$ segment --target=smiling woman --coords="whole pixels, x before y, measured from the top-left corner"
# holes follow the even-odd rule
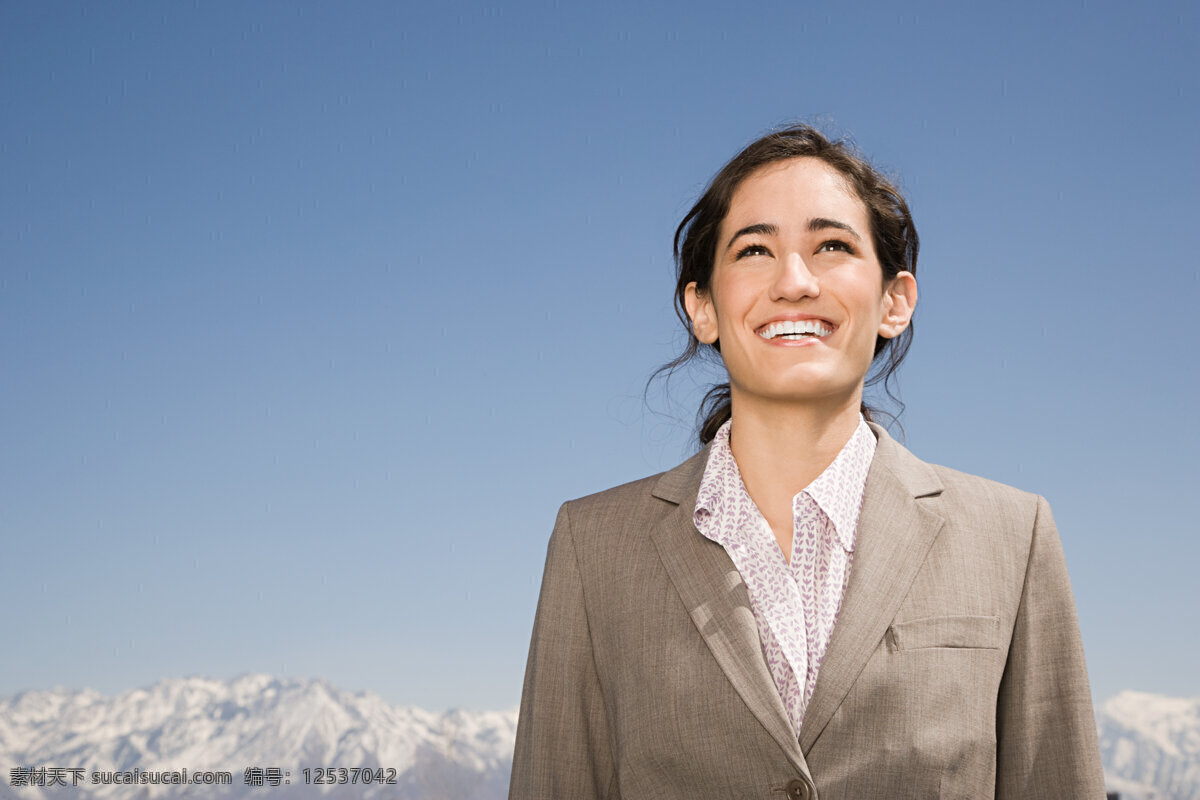
[[[551,538],[526,673],[510,792],[511,798],[827,798],[904,797],[1021,798],[1102,797],[1103,783],[1082,649],[1062,552],[1048,506],[1041,497],[919,460],[872,422],[862,394],[873,364],[884,379],[900,364],[911,338],[918,239],[906,203],[893,186],[848,147],[806,126],[794,126],[756,140],[722,169],[676,231],[677,303],[690,343],[672,368],[710,347],[720,354],[730,378],[706,396],[699,454],[671,471],[564,504]]]
[[[858,425],[865,376],[876,353],[908,329],[918,294],[911,270],[884,273],[869,234],[872,229],[866,208],[836,169],[817,157],[802,157],[770,163],[753,172],[734,192],[727,215],[718,227],[717,250],[710,269],[684,285],[684,303],[697,341],[718,348],[729,374],[730,402],[719,418],[738,408],[739,436],[729,441],[739,465],[755,464],[768,472],[742,476],[785,553],[791,553],[793,487],[807,486],[827,467]],[[779,441],[791,431],[807,430],[817,435],[826,452],[812,451],[811,458],[781,455],[781,463],[765,463],[745,451],[765,444],[742,433],[752,426],[757,438]]]
[[[733,240],[722,241],[722,231],[733,230],[736,235],[778,235],[779,227],[770,222],[754,222],[741,229],[727,219],[736,194],[752,173],[772,168],[781,170],[799,159],[809,159],[808,168],[822,173],[830,202],[841,198],[852,215],[867,214],[857,231],[848,221],[819,216],[806,220],[809,232],[842,234],[817,238],[822,249],[860,254],[865,249],[871,251],[881,270],[880,289],[903,272],[915,277],[919,241],[906,201],[897,189],[884,177],[842,143],[831,142],[811,127],[799,126],[765,137],[751,145],[722,169],[676,231],[675,248],[679,271],[675,298],[678,315],[688,325],[687,297],[691,283],[699,294],[709,290],[718,258],[729,257]],[[895,337],[878,336],[872,355],[878,368],[876,380],[887,380],[903,360],[912,340],[911,307],[909,322]],[[701,432],[701,442],[707,443],[730,414],[729,384],[714,387],[701,405],[709,411]],[[693,335],[683,354],[666,368],[678,366],[697,355],[702,343]],[[871,411],[863,404],[861,411],[869,421]],[[909,282],[915,304],[915,278]],[[781,188],[785,182],[779,179],[769,182]],[[710,344],[719,352],[719,341]],[[802,192],[802,183],[793,188]]]

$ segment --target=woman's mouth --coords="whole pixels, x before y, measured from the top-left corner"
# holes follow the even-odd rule
[[[809,338],[822,338],[831,334],[834,329],[830,324],[818,319],[809,319],[805,320],[789,320],[774,322],[762,327],[758,331],[759,336],[768,340],[779,338],[785,340],[797,340]]]

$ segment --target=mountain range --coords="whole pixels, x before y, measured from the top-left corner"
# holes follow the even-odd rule
[[[391,705],[372,693],[345,693],[323,680],[282,679],[256,673],[227,682],[203,678],[170,679],[111,698],[89,690],[26,691],[0,702],[0,797],[29,800],[70,796],[73,800],[188,797],[257,798],[264,800],[323,797],[488,800],[506,795],[515,733],[517,712],[450,712],[441,714]],[[192,781],[203,771],[231,773],[232,783],[225,785],[161,785],[133,771],[179,773],[186,768]],[[23,779],[22,767],[80,768],[65,777],[66,787],[12,786]],[[100,779],[132,779],[134,785],[93,783],[93,772]]]
[[[438,714],[415,708],[391,705],[372,693],[345,693],[323,679],[283,679],[255,673],[229,681],[193,677],[166,680],[112,697],[89,690],[26,691],[0,701],[0,798],[7,800],[105,800],[191,798],[286,800],[321,797],[416,800],[502,800],[506,796],[516,725],[517,710],[490,712],[452,711]],[[1125,691],[1099,706],[1097,722],[1108,785],[1125,800],[1200,800],[1200,698],[1187,699]],[[215,784],[160,783],[164,780],[182,781],[185,768],[188,780],[222,781]]]
[[[1124,691],[1100,705],[1097,716],[1101,755],[1110,789],[1119,791],[1123,800],[1200,800],[1200,698],[1178,698],[1133,691]]]

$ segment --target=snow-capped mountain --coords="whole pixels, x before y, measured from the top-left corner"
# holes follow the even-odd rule
[[[371,693],[344,693],[323,680],[278,679],[265,675],[248,675],[229,682],[200,678],[171,679],[110,698],[89,690],[28,691],[0,701],[0,797],[28,800],[69,796],[78,800],[193,797],[251,798],[268,796],[273,800],[335,796],[341,798],[455,798],[459,800],[498,800],[506,796],[516,725],[516,711],[436,714],[413,708],[392,706]],[[192,781],[203,771],[231,773],[231,785],[162,785],[136,771],[178,773],[186,768]],[[44,776],[12,771],[24,767],[79,770],[58,775],[64,784],[46,788]],[[132,785],[104,784],[107,773],[132,773],[111,778],[132,781]]]
[[[371,693],[344,693],[323,680],[278,679],[265,675],[248,675],[229,682],[200,678],[172,679],[110,698],[89,690],[28,691],[0,701],[0,793],[2,800],[102,800],[200,798],[290,800],[300,798],[503,800],[506,796],[516,725],[516,711],[436,714],[409,707],[392,706]],[[1108,786],[1126,800],[1200,800],[1200,698],[1184,699],[1125,691],[1101,705],[1097,717]],[[180,774],[184,768],[193,780],[202,771],[230,773],[229,785],[190,785],[150,782],[148,772]],[[20,769],[59,769],[65,786],[40,786],[36,775]],[[103,783],[114,772],[134,781],[132,785]],[[352,770],[372,770],[351,784]],[[30,785],[12,785],[24,775],[31,777]]]
[[[1110,789],[1119,791],[1123,800],[1200,800],[1200,698],[1175,698],[1125,690],[1102,704],[1097,715],[1101,752]]]

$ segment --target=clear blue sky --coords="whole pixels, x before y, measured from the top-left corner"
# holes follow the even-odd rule
[[[642,400],[645,379],[683,343],[671,306],[673,228],[715,170],[746,143],[776,124],[801,118],[848,135],[907,188],[923,242],[915,344],[900,381],[907,443],[919,456],[1045,494],[1054,507],[1073,579],[1096,697],[1125,689],[1200,695],[1196,432],[1200,101],[1198,14],[1194,3],[836,3],[793,0],[736,9],[727,3],[0,3],[0,626],[5,639],[0,695],[57,685],[114,692],[185,674],[229,678],[248,671],[315,677],[430,709],[516,705],[547,539],[559,502],[671,467],[691,452],[701,370]]]

